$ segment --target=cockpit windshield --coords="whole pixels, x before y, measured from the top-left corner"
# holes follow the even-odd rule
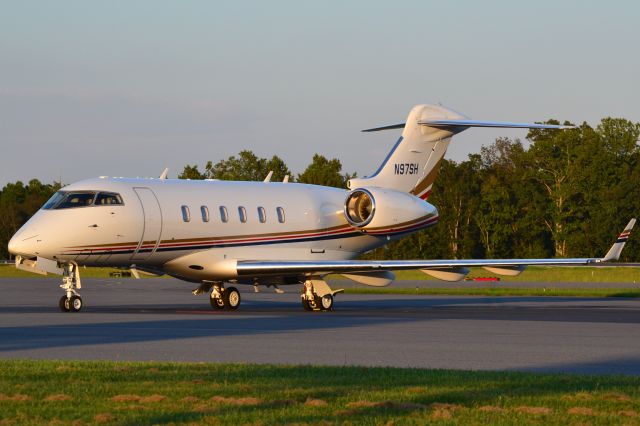
[[[121,205],[123,204],[121,196],[115,193],[107,192],[80,191],[76,192],[58,191],[48,200],[42,208],[45,209],[64,209],[82,207],[112,205]]]
[[[62,191],[58,191],[43,205],[42,209],[51,209],[61,201],[61,200],[65,198],[66,192]]]

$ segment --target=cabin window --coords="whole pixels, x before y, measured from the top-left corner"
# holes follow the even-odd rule
[[[201,210],[202,220],[204,222],[209,222],[210,219],[208,207],[203,205],[200,209]]]
[[[259,207],[257,208],[258,212],[259,220],[261,223],[265,223],[266,221],[266,212],[264,208],[263,207]]]
[[[227,210],[225,206],[220,206],[219,209],[221,221],[224,223],[227,223],[228,221],[228,214]]]
[[[101,192],[96,196],[95,205],[99,206],[102,205],[123,205],[122,199],[120,195],[115,193]]]
[[[184,205],[181,208],[183,221],[185,222],[189,222],[190,220],[190,211],[188,206]]]
[[[240,222],[245,223],[246,223],[247,219],[246,209],[242,206],[240,206],[239,208],[238,206],[238,211]]]
[[[285,221],[285,213],[284,208],[280,207],[277,207],[277,212],[278,220],[280,223],[284,223]]]

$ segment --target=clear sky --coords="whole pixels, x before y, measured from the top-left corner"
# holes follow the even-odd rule
[[[247,148],[262,156],[280,155],[295,172],[301,172],[316,152],[341,159],[345,170],[367,175],[375,170],[395,141],[398,131],[361,134],[360,129],[404,121],[413,104],[439,102],[476,119],[531,121],[553,118],[597,124],[602,117],[611,116],[640,121],[640,2],[636,1],[326,1],[56,1],[0,1],[0,184],[36,177],[48,183],[61,177],[67,183],[93,176],[157,176],[167,166],[174,177],[184,165],[219,160]],[[471,129],[455,139],[447,157],[459,161],[500,135],[524,137],[526,130]]]

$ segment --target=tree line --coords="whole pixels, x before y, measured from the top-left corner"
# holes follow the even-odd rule
[[[585,123],[570,130],[531,130],[526,137],[526,144],[517,139],[499,138],[462,162],[443,160],[429,202],[438,207],[441,219],[437,225],[365,255],[369,258],[408,259],[416,258],[498,258],[577,257],[602,256],[630,218],[640,214],[640,124],[618,118],[605,118],[594,128]],[[341,161],[316,154],[302,174],[294,175],[283,160],[277,156],[262,159],[250,151],[242,151],[237,155],[215,162],[209,160],[201,171],[198,165],[186,165],[178,178],[262,181],[273,170],[272,181],[281,181],[288,175],[290,181],[346,188],[346,182],[356,175],[343,172]],[[26,186],[21,182],[7,184],[0,193],[0,258],[8,258],[7,244],[10,237],[61,185],[57,183],[45,184],[33,179]],[[623,255],[623,261],[640,261],[640,237],[631,237]],[[559,123],[550,119],[549,124]]]

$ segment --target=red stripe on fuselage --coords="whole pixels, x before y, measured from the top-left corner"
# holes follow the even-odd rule
[[[309,232],[275,237],[271,236],[267,237],[250,237],[226,239],[217,239],[175,243],[169,242],[161,243],[157,248],[175,248],[182,247],[187,248],[195,246],[210,245],[214,246],[219,245],[238,243],[273,242],[287,241],[305,238],[322,237],[330,235],[337,235],[350,233],[361,230],[347,225],[330,231],[314,232]],[[429,225],[438,221],[438,215],[413,224],[396,228],[389,228],[372,231],[363,230],[363,235],[381,235],[407,232],[411,230]],[[78,250],[73,250],[68,253],[75,252],[79,254],[86,253],[93,251],[110,251],[114,252],[141,249],[153,249],[157,244],[144,244],[140,247],[133,245],[113,247],[109,246],[85,248]]]

